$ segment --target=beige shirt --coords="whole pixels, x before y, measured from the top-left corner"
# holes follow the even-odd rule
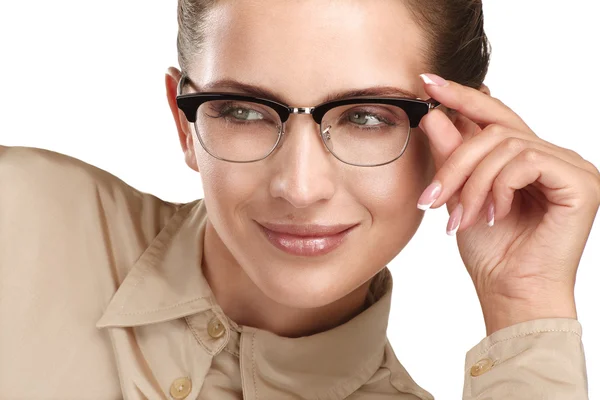
[[[152,195],[139,192],[107,172],[67,156],[40,149],[0,146],[0,399],[206,399],[289,400],[433,399],[430,394],[417,385],[398,361],[386,336],[393,282],[387,267],[381,271],[371,285],[368,308],[349,322],[328,331],[308,337],[284,338],[266,331],[237,324],[224,315],[201,271],[203,234],[207,215],[202,200],[184,204],[166,202]],[[587,399],[586,371],[579,322],[567,318],[531,321],[496,332],[466,353],[464,399]]]

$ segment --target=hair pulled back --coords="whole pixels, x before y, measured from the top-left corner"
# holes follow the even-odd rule
[[[423,30],[429,46],[423,50],[423,55],[429,67],[429,71],[448,79],[470,87],[479,88],[483,82],[488,70],[491,52],[491,46],[484,31],[484,22],[482,0],[403,0],[418,26]],[[207,26],[207,11],[219,0],[178,0],[178,30],[177,44],[179,64],[183,71],[188,72],[193,54],[202,50],[202,45]]]

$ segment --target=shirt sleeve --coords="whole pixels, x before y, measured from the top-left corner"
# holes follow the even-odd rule
[[[487,337],[466,354],[463,400],[528,400],[539,399],[552,400],[557,399],[588,400],[588,390],[586,366],[583,345],[581,339],[582,327],[576,319],[541,319],[517,324],[498,331]]]

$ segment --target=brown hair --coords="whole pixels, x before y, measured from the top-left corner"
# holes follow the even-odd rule
[[[428,63],[429,71],[448,79],[470,87],[479,88],[487,74],[490,58],[491,48],[484,30],[482,0],[403,0],[417,23],[421,27],[430,46],[424,50],[423,56]],[[178,21],[179,29],[177,43],[179,64],[183,71],[187,73],[191,60],[191,55],[201,50],[204,34],[206,30],[206,11],[219,0],[178,0]]]

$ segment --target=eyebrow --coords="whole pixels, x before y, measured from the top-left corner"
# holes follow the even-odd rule
[[[232,79],[223,79],[211,82],[199,88],[192,83],[192,86],[200,92],[211,91],[219,89],[226,89],[234,91],[237,93],[249,95],[274,101],[284,104],[288,104],[282,97],[273,91],[263,87],[255,85],[243,83]],[[390,86],[376,86],[367,88],[347,90],[331,93],[325,98],[323,102],[330,102],[354,97],[385,96],[409,98],[418,99],[417,95],[407,90],[401,88]]]

